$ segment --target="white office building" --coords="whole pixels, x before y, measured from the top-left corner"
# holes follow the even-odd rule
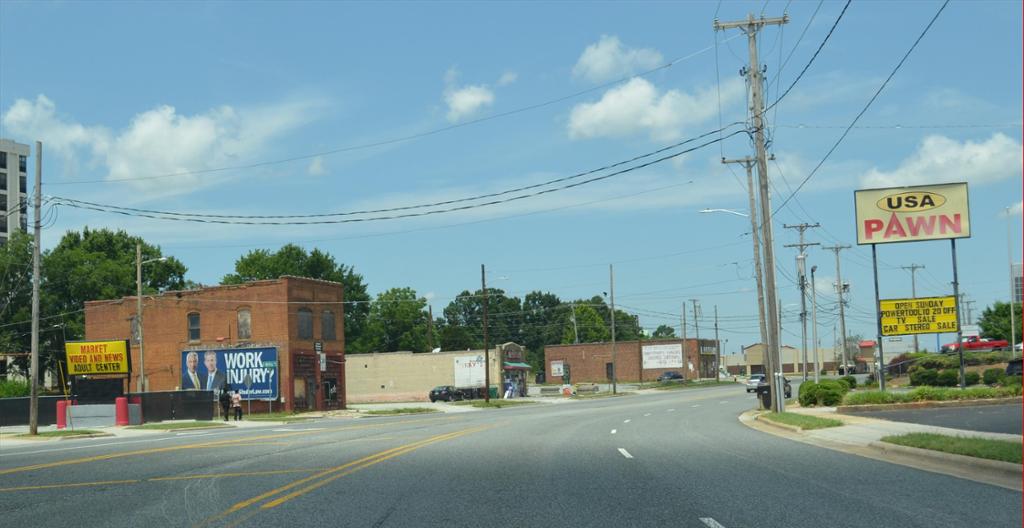
[[[28,210],[27,159],[30,153],[30,147],[5,139],[0,139],[0,244],[4,244],[15,230],[27,231],[28,217]]]

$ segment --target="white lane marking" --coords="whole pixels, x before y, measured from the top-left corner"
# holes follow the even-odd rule
[[[176,436],[188,436],[192,437],[209,435],[214,433],[206,432],[180,432],[175,435]]]
[[[630,459],[634,458],[626,449],[622,448],[618,448],[618,450],[625,458]]]
[[[671,408],[673,409],[668,409],[667,412],[673,412],[677,409]]]
[[[272,429],[272,432],[291,432],[296,431],[296,429],[284,428],[278,428],[276,429]]]
[[[729,401],[721,401],[718,403],[723,404],[729,403]]]
[[[651,413],[646,413],[642,416],[646,417],[651,416]]]
[[[623,423],[629,423],[632,421],[629,419],[625,419]]]
[[[617,429],[612,429],[611,431],[611,435],[612,433],[613,435],[617,433]]]
[[[709,528],[725,528],[724,526],[712,518],[708,517],[699,518],[699,520]]]
[[[696,408],[700,406],[699,404],[696,404],[691,406],[692,408]]]

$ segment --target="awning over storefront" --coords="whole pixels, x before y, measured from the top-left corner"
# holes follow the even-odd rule
[[[517,362],[504,362],[504,370],[530,370],[530,365],[525,363]]]

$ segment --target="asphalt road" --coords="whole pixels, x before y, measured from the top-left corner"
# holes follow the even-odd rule
[[[165,434],[130,440],[95,439],[2,450],[0,457],[0,516],[5,526],[145,526],[349,526],[358,527],[459,526],[503,526],[862,527],[1021,527],[1021,493],[802,444],[747,428],[736,416],[755,405],[754,398],[737,386],[688,390],[553,405],[543,404],[462,414],[322,421],[318,423],[183,435]]]
[[[867,412],[856,414],[875,418],[967,430],[1014,434],[1022,434],[1022,405],[1018,404],[965,407],[937,408],[909,410]]]

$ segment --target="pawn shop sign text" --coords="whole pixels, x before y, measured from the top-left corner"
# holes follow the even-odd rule
[[[936,185],[859,190],[855,191],[855,202],[858,244],[876,244],[960,238],[971,237],[967,183],[953,183]]]

